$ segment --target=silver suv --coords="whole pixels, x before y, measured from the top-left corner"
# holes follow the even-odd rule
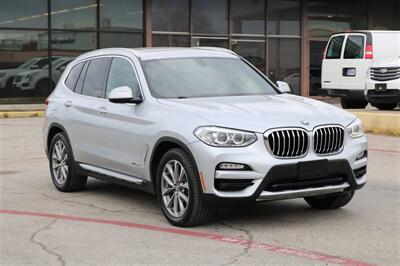
[[[354,192],[366,183],[367,141],[363,134],[361,122],[354,115],[319,101],[283,93],[267,78],[248,62],[229,50],[213,48],[168,48],[128,49],[117,48],[98,50],[83,54],[68,65],[52,95],[46,101],[46,120],[44,128],[44,142],[48,156],[52,181],[58,190],[68,192],[83,189],[88,176],[133,187],[156,194],[165,217],[172,225],[187,226],[205,223],[218,205],[295,198],[304,198],[308,204],[315,208],[330,209],[344,206],[352,199]],[[285,83],[279,82],[286,91]]]

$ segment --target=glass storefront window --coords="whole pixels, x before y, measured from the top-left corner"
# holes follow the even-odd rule
[[[195,36],[197,37],[192,37],[191,47],[207,46],[218,47],[229,49],[229,45],[228,38],[217,38],[203,37],[199,37]]]
[[[268,0],[267,5],[268,18],[267,25],[267,30],[269,35],[293,35],[300,36],[300,0]]]
[[[192,0],[192,9],[193,31],[194,33],[217,34],[228,34],[228,0]]]
[[[332,1],[310,0],[308,5],[309,13],[309,33],[311,37],[328,37],[334,33],[349,30],[363,30],[367,28],[367,1],[363,0],[357,1]]]
[[[158,31],[181,32],[189,32],[189,0],[152,0],[151,4],[152,6],[152,27],[153,31]]]
[[[67,0],[69,1],[61,0],[51,0],[51,6],[52,10],[51,14],[52,26],[53,29],[96,29],[96,11],[97,5],[96,0]]]
[[[232,50],[244,58],[251,63],[261,71],[262,71],[264,74],[266,69],[265,64],[265,41],[262,39],[250,40],[246,39],[237,39],[231,41]]]
[[[247,1],[239,0],[231,0],[231,29],[232,33],[243,34],[258,34],[265,35],[265,0],[251,0]]]
[[[152,39],[152,43],[153,47],[171,47],[169,46],[176,47],[189,47],[190,43],[189,36],[181,35],[166,35],[156,34],[158,35],[153,34]]]
[[[30,1],[22,0],[1,0],[0,17],[0,27],[15,28],[47,28],[47,0],[28,0]]]
[[[301,94],[301,83],[300,60],[300,40],[296,39],[280,38],[269,38],[268,42],[268,76],[273,82],[279,81],[283,81],[288,83],[292,89],[292,93],[299,95]]]
[[[58,53],[64,51],[68,51],[68,53],[71,51],[77,51],[80,53],[86,51],[93,50],[97,48],[97,41],[95,32],[85,32],[63,31],[53,31],[51,38],[51,44],[53,51]]]
[[[46,31],[8,30],[0,30],[0,104],[9,103],[18,103],[22,101],[21,97],[31,96],[42,96],[46,90],[43,85],[47,86],[49,73],[46,67],[49,62],[48,57],[48,36]],[[16,101],[8,101],[8,97],[17,97]]]
[[[102,32],[104,33],[100,33],[100,48],[115,47],[123,47],[128,48],[143,47],[143,34],[137,33],[106,33]]]
[[[100,0],[100,29],[103,30],[123,31],[130,30],[143,30],[143,0]]]

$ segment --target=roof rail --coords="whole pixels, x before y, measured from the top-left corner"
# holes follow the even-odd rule
[[[205,50],[216,51],[229,53],[234,55],[238,55],[236,53],[231,50],[224,48],[218,47],[206,46],[202,46],[200,47],[192,47],[192,48]]]

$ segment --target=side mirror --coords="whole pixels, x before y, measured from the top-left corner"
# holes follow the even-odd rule
[[[62,66],[60,67],[56,70],[63,72],[64,72],[64,71],[66,68],[66,66]]]
[[[38,69],[39,67],[39,66],[35,64],[31,66],[31,69]]]
[[[110,102],[117,103],[133,103],[137,104],[142,102],[143,101],[141,97],[139,96],[133,96],[131,88],[127,86],[119,86],[121,87],[114,88],[110,93],[108,99]]]
[[[291,89],[288,83],[282,81],[278,81],[276,82],[278,87],[281,92],[286,93],[292,93],[291,90]]]

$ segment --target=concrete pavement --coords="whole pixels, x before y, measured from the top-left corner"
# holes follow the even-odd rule
[[[50,264],[54,265],[101,264],[202,264],[225,265],[231,264],[322,265],[337,263],[352,265],[374,264],[379,265],[400,265],[400,231],[400,138],[368,134],[369,148],[368,184],[362,190],[357,192],[352,202],[344,208],[331,211],[312,210],[302,199],[263,203],[247,206],[238,206],[221,209],[213,220],[207,225],[178,231],[165,220],[154,197],[142,192],[90,179],[85,190],[74,193],[60,193],[52,186],[47,162],[43,149],[41,135],[42,118],[22,118],[18,119],[0,119],[0,264]]]

